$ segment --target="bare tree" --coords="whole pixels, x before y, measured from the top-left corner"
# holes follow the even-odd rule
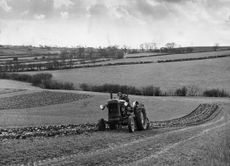
[[[144,51],[144,44],[140,44],[140,46],[139,46],[142,52]]]
[[[67,65],[66,61],[68,58],[69,52],[66,50],[62,50],[64,51],[61,51],[60,57],[61,61],[61,65],[64,67],[68,66]]]
[[[85,48],[83,47],[78,47],[78,57],[81,58],[85,59]]]
[[[165,45],[168,49],[172,49],[175,48],[176,44],[173,42],[169,43],[166,43]]]
[[[121,48],[124,52],[126,55],[128,53],[130,48],[128,46],[124,45],[123,46],[123,47]]]
[[[151,52],[152,50],[156,50],[157,48],[157,43],[153,42],[151,42],[150,44],[149,42],[150,48]]]

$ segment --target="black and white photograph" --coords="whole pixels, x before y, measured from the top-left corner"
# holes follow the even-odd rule
[[[0,0],[0,166],[230,166],[230,0]]]

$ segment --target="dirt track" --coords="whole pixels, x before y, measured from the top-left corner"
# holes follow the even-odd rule
[[[181,118],[175,119],[169,121],[153,122],[152,121],[151,130],[141,132],[137,132],[133,134],[128,134],[126,129],[123,131],[115,131],[115,133],[111,131],[101,132],[97,132],[89,136],[85,137],[87,144],[87,149],[83,150],[80,150],[76,153],[40,160],[33,162],[29,162],[29,164],[40,165],[114,165],[155,165],[185,165],[183,164],[191,165],[195,163],[190,161],[193,156],[186,154],[186,160],[180,158],[181,152],[191,150],[196,151],[191,143],[197,144],[197,139],[202,139],[206,137],[210,137],[209,135],[216,132],[223,131],[220,129],[229,129],[230,121],[228,109],[229,109],[229,105],[223,110],[219,105],[213,104],[203,104],[188,115]],[[183,148],[179,152],[175,151],[179,148]],[[183,149],[184,146],[191,146],[189,148]],[[200,165],[198,161],[194,165]],[[172,158],[176,156],[179,158]],[[210,163],[206,163],[207,166]],[[222,133],[218,133],[218,135]]]

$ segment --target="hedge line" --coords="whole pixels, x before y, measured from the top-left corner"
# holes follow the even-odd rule
[[[120,92],[128,94],[136,95],[151,96],[197,96],[216,97],[228,97],[230,96],[228,92],[227,92],[223,89],[212,89],[206,90],[202,92],[201,91],[199,88],[192,86],[187,87],[185,86],[182,87],[174,90],[166,91],[161,90],[161,88],[160,87],[150,86],[139,88],[132,86],[123,85],[113,84],[93,85],[92,85],[84,83],[82,84],[80,84],[80,88],[85,91],[104,92],[109,92],[116,93]]]
[[[80,85],[80,89],[84,91],[105,92],[109,92],[116,93],[120,92],[128,94],[136,95],[151,96],[196,96],[217,97],[229,97],[230,95],[230,94],[223,89],[208,89],[202,92],[201,91],[200,89],[194,86],[187,86],[189,87],[184,86],[180,88],[174,90],[164,91],[159,87],[152,86],[152,85],[139,88],[133,86],[114,84],[92,85],[84,83]],[[7,79],[21,81],[25,82],[32,83],[32,85],[46,89],[55,89],[74,90],[75,88],[73,83],[65,82],[64,83],[53,80],[52,79],[52,74],[48,73],[41,73],[33,75],[24,74],[10,73],[0,73],[0,79]]]

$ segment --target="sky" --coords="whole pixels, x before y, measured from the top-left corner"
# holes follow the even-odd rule
[[[102,47],[114,45],[118,45],[121,47],[125,45],[132,48],[138,48],[141,43],[152,42],[157,43],[158,48],[169,42],[174,42],[179,46],[202,46],[207,45],[212,46],[217,43],[220,45],[230,45],[230,0],[0,0],[0,45],[32,45],[37,46],[41,45],[56,46],[64,46],[73,47],[77,46]]]

